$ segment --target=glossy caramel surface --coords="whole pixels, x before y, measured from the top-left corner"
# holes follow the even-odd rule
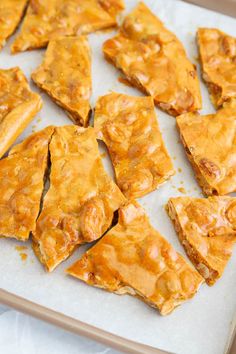
[[[32,120],[36,114],[42,107],[42,101],[39,95],[31,91],[28,82],[20,68],[17,67],[9,69],[0,69],[0,156],[1,158]]]
[[[230,197],[210,197],[206,199],[186,197],[178,197],[169,199],[167,208],[170,216],[174,223],[180,239],[187,253],[194,264],[209,285],[213,285],[217,279],[221,276],[228,261],[232,253],[233,246],[236,242],[236,198]]]
[[[17,27],[23,15],[26,6],[28,2],[28,0],[1,0],[0,3],[0,50],[5,44],[7,39],[13,34]]]
[[[71,266],[67,271],[71,275],[84,281],[90,285],[94,285],[119,294],[123,294],[127,293],[138,297],[153,307],[157,308],[163,316],[170,313],[177,305],[190,298],[195,294],[203,280],[199,273],[193,269],[151,225],[143,209],[136,202],[132,202],[119,209],[119,219],[118,224],[114,227],[94,246],[83,255],[81,259]]]
[[[138,198],[154,190],[161,184],[174,174],[174,169],[172,163],[164,145],[157,121],[152,97],[136,97],[115,93],[111,93],[98,99],[95,109],[94,126],[97,133],[97,137],[103,140],[107,146],[110,154],[115,171],[117,183],[121,190],[127,198]]]
[[[28,239],[30,232],[34,231],[39,211],[41,197],[43,192],[45,171],[47,166],[48,151],[48,147],[53,131],[52,126],[30,136],[21,143],[17,145],[10,151],[9,156],[0,161],[0,235],[6,237],[12,237],[24,241]]]
[[[98,3],[102,6],[104,10],[108,12],[111,16],[116,17],[116,15],[120,13],[125,7],[125,1],[123,0],[98,0]]]
[[[236,39],[217,29],[213,28],[200,28],[197,33],[197,37],[203,74],[203,78],[206,82],[210,93],[211,99],[216,108],[220,107],[224,102],[236,97],[236,78],[235,74],[236,68],[236,62],[235,58],[236,52]]]
[[[70,255],[76,246],[82,243],[94,241],[102,235],[108,228],[111,224],[113,217],[113,212],[118,209],[125,199],[119,189],[106,173],[103,167],[94,131],[91,127],[86,129],[72,125],[68,126],[56,127],[50,145],[51,170],[50,175],[50,187],[43,201],[43,208],[37,222],[36,230],[33,235],[34,248],[36,253],[40,260],[45,266],[47,270],[52,271],[56,266]]]
[[[123,8],[123,1],[119,0],[31,0],[20,32],[11,47],[12,53],[15,53],[27,50],[45,47],[49,41],[65,35],[68,36],[80,34],[85,34],[102,29],[116,26],[116,20],[114,15]]]
[[[124,73],[129,81],[147,94],[152,96],[156,104],[162,109],[170,114],[175,116],[190,111],[195,111],[201,108],[201,98],[198,79],[195,66],[188,59],[184,48],[182,44],[173,33],[166,29],[161,21],[141,2],[136,7],[125,19],[120,29],[120,33],[111,39],[107,40],[103,46],[103,50],[105,57]]]
[[[223,108],[219,110],[214,114],[203,116],[194,113],[190,113],[177,117],[177,125],[188,157],[194,169],[198,182],[206,195],[224,195],[236,191],[236,99],[224,104]]]
[[[89,45],[86,37],[82,36],[76,37],[61,37],[58,39],[50,41],[49,43],[43,63],[32,73],[32,78],[37,85],[44,90],[61,106],[67,111],[74,123],[84,126],[88,124],[90,108],[89,101],[91,94],[92,87],[91,72],[91,57]]]

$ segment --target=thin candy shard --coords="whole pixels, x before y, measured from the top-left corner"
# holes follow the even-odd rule
[[[44,187],[44,180],[48,159],[48,145],[54,130],[53,126],[47,128],[30,136],[21,143],[15,146],[10,152],[8,156],[0,161],[0,188],[1,192],[0,197],[0,235],[6,237],[15,238],[22,241],[26,241],[29,237],[29,234],[35,230],[36,224],[36,220],[38,216],[40,207],[40,203]]]
[[[235,59],[236,51],[236,39],[217,29],[213,28],[199,28],[197,34],[197,39],[199,48],[201,65],[202,65],[202,75],[208,87],[211,99],[216,108],[219,108],[225,102],[232,98],[236,98],[236,77],[235,79],[236,63]]]
[[[118,209],[125,199],[119,189],[106,173],[103,167],[96,140],[93,128],[83,128],[75,126],[56,127],[50,146],[51,169],[50,178],[50,187],[44,199],[43,208],[37,222],[36,230],[33,234],[33,247],[36,254],[47,270],[51,271],[64,260],[71,255],[76,246],[87,242],[91,242],[102,236],[105,231],[109,228],[112,222],[114,211]]]
[[[15,68],[5,69],[0,69],[0,157],[2,157],[7,151],[32,120],[37,113],[42,107],[42,101],[39,95],[31,91],[28,82],[20,68],[16,67]]]
[[[116,20],[114,15],[123,7],[122,2],[118,0],[114,1],[112,6],[112,0],[101,1],[95,0],[31,0],[19,34],[12,45],[11,48],[12,53],[15,53],[27,50],[46,47],[49,41],[60,37],[61,36],[74,36],[80,34],[87,34],[102,29],[117,26]],[[112,16],[105,9],[104,3],[106,3],[108,8],[113,8]]]
[[[2,0],[0,3],[0,50],[2,49],[5,44],[7,39],[14,33],[17,27],[20,22],[27,4],[29,0]]]
[[[213,114],[201,116],[193,113],[188,113],[177,117],[177,125],[180,132],[181,139],[186,150],[187,156],[191,163],[195,173],[198,182],[206,195],[223,195],[236,191],[236,100],[231,100],[230,102],[226,102],[220,110]]]
[[[166,29],[161,21],[148,9],[144,3],[139,3],[135,9],[125,18],[118,35],[106,41],[103,46],[103,51],[106,59],[111,62],[119,69],[121,69],[129,81],[135,86],[145,93],[152,96],[156,104],[162,109],[170,114],[175,116],[186,112],[195,111],[201,108],[201,98],[199,84],[195,67],[188,59],[184,48],[182,44],[173,33]]]
[[[157,188],[174,174],[174,169],[170,158],[164,145],[157,121],[152,97],[134,97],[116,93],[112,93],[99,98],[95,110],[94,125],[97,132],[97,137],[103,140],[107,146],[110,154],[115,171],[117,183],[121,190],[127,198],[137,198],[143,196]]]
[[[76,37],[61,37],[58,39],[50,41],[46,53],[43,63],[32,73],[32,78],[37,85],[48,93],[56,103],[66,110],[69,116],[75,124],[87,126],[89,118],[90,108],[89,100],[91,95],[92,86],[91,73],[91,57],[89,45],[86,37],[82,36]]]
[[[179,197],[175,198],[170,198],[167,205],[167,210],[176,230],[180,240],[184,247],[187,254],[199,272],[205,279],[208,285],[213,285],[221,277],[228,262],[231,256],[233,247],[236,242],[236,198],[228,197],[210,197],[206,199],[186,197]]]
[[[162,315],[166,315],[184,301],[194,296],[203,280],[197,271],[195,271],[151,225],[144,211],[136,202],[125,204],[119,211],[119,219],[118,224],[114,227],[94,246],[83,255],[76,263],[69,267],[67,273],[85,282],[90,285],[96,286],[118,294],[128,294],[136,296],[153,307],[158,309]]]

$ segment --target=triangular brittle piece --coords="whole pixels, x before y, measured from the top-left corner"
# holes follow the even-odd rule
[[[53,99],[57,103],[67,111],[74,123],[84,126],[88,124],[89,115],[90,109],[89,100],[91,93],[91,88],[92,84],[91,79],[91,63],[90,50],[87,39],[83,36],[77,37],[61,37],[56,40],[50,41],[47,49],[45,58],[42,64],[32,74],[32,78],[37,85],[48,93]]]
[[[17,68],[5,69],[7,70],[0,69],[0,156],[1,158],[32,120],[36,114],[42,107],[42,101],[39,95],[31,91],[28,83],[22,71],[16,67]]]
[[[188,157],[193,167],[199,184],[206,195],[224,195],[236,191],[236,165],[235,161],[236,151],[236,100],[224,104],[223,108],[219,110],[214,114],[203,116],[192,113],[182,115],[177,118],[177,125],[179,129],[181,138]]]
[[[88,251],[74,264],[67,271],[69,274],[84,281],[90,285],[96,286],[118,294],[128,294],[136,296],[153,307],[159,309],[162,316],[170,313],[173,309],[184,301],[194,296],[203,280],[201,276],[195,271],[151,225],[143,209],[135,202],[126,205],[119,210],[119,219],[118,224],[114,227],[94,246]]]
[[[213,285],[222,275],[226,265],[231,255],[233,246],[236,241],[236,198],[228,197],[211,197],[205,199],[186,197],[179,197],[170,199],[167,205],[167,210],[181,242],[184,247],[187,254],[199,272],[205,279],[208,285]]]
[[[211,99],[216,108],[220,107],[223,103],[231,98],[236,97],[236,79],[235,75],[236,67],[235,55],[236,51],[236,39],[217,29],[207,28],[199,28],[197,35],[198,42],[203,75],[203,78],[206,82],[210,93]]]
[[[123,0],[47,0],[35,0],[30,2],[20,33],[11,47],[12,53],[33,49],[45,47],[49,41],[65,35],[68,36],[80,34],[85,34],[106,28],[116,26],[116,21],[115,16],[119,11],[123,9]]]
[[[152,96],[156,104],[162,109],[170,114],[175,116],[190,111],[195,111],[201,108],[201,98],[198,79],[195,66],[188,59],[184,48],[182,44],[173,33],[166,29],[163,24],[143,3],[139,3],[135,9],[126,17],[120,29],[120,33],[113,38],[106,41],[103,47],[104,54],[107,60],[112,62],[119,69],[121,69],[131,83],[146,93]]]
[[[54,130],[53,126],[45,129],[30,136],[20,144],[15,146],[10,152],[7,158],[0,160],[0,236],[9,237],[24,241],[28,239],[30,232],[35,231],[36,221],[39,213],[40,203],[44,187],[44,179],[47,166],[48,154],[48,145]]]
[[[4,0],[0,1],[0,50],[5,45],[6,41],[15,31],[23,15],[26,6],[28,2],[28,0]]]
[[[152,97],[134,97],[116,93],[112,93],[100,98],[97,103],[95,113],[94,124],[98,138],[102,139],[108,147],[115,170],[117,183],[123,193],[129,198],[138,198],[154,190],[174,174],[173,166],[165,147],[159,129],[155,112],[153,101]]]
[[[44,199],[43,208],[38,220],[36,230],[33,235],[34,249],[36,254],[48,270],[51,271],[61,262],[69,256],[77,245],[95,240],[101,236],[111,226],[114,211],[118,209],[125,199],[121,192],[104,170],[99,152],[98,147],[93,128],[82,128],[74,126],[57,127],[50,143],[51,170],[50,177],[50,187]]]

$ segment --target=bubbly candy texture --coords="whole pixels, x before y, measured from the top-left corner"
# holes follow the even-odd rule
[[[203,79],[206,81],[210,94],[211,99],[216,108],[220,107],[226,101],[232,98],[236,98],[236,78],[235,74],[236,68],[236,39],[217,29],[211,28],[199,28],[197,34],[197,38],[198,42],[203,75]]]
[[[223,107],[214,114],[202,116],[192,113],[185,114],[177,117],[177,125],[179,129],[181,138],[187,154],[195,172],[197,180],[206,195],[224,195],[236,191],[236,100],[232,100],[223,105]]]
[[[28,0],[3,0],[1,1],[0,2],[0,50],[5,45],[6,41],[14,32],[19,24],[24,12],[26,6],[28,2]]]
[[[0,232],[1,236],[15,238],[22,241],[26,241],[29,237],[30,232],[35,231],[36,222],[39,212],[41,198],[43,193],[45,172],[47,168],[48,150],[48,146],[54,129],[48,126],[47,128],[30,136],[21,143],[12,148],[8,156],[0,161]]]
[[[194,296],[203,280],[199,273],[186,262],[183,257],[176,252],[173,248],[151,225],[144,211],[138,203],[134,202],[130,202],[119,209],[119,219],[117,225],[111,229],[108,233],[83,255],[81,259],[67,269],[67,272],[71,275],[86,282],[87,284],[99,287],[118,294],[128,294],[136,296],[153,307],[158,309],[162,315],[166,315],[179,305],[184,301]]]
[[[233,246],[236,242],[236,198],[230,197],[218,197],[214,196],[207,199],[184,197],[170,198],[166,208],[172,220],[180,240],[184,247],[187,254],[199,272],[205,279],[208,285],[213,285],[217,279],[221,277],[229,259],[231,257]]]
[[[87,242],[91,242],[102,236],[112,223],[114,211],[118,209],[126,199],[117,186],[106,173],[103,167],[95,135],[93,128],[84,128],[71,125],[72,126],[56,127],[49,147],[51,160],[50,187],[44,199],[41,213],[37,221],[36,229],[33,235],[33,247],[37,256],[45,266],[47,270],[51,271],[71,254],[77,245]]]
[[[32,73],[32,78],[37,85],[51,96],[54,101],[65,109],[74,123],[84,126],[87,126],[89,118],[90,108],[89,101],[91,94],[92,87],[91,72],[91,57],[89,45],[86,37],[82,36],[74,37],[61,37],[58,39],[50,41],[46,53],[43,63]]]
[[[107,146],[110,154],[115,171],[117,183],[121,190],[127,198],[138,198],[154,190],[174,174],[174,169],[170,158],[165,147],[160,133],[154,108],[153,99],[150,97],[134,97],[116,93],[112,93],[105,96],[100,97],[95,108],[94,126],[97,133],[97,137],[103,140]]]
[[[36,114],[42,107],[42,101],[39,95],[31,91],[28,83],[22,71],[17,67],[9,69],[0,69],[0,156],[1,158],[32,120]]]
[[[85,34],[102,29],[116,26],[116,22],[115,15],[124,8],[123,0],[31,0],[28,7],[26,15],[23,22],[21,30],[11,47],[12,53],[15,53],[27,50],[45,47],[50,40],[55,39],[61,36],[71,36],[81,34]]]
[[[106,59],[111,62],[119,69],[121,69],[131,83],[147,94],[153,97],[156,104],[162,109],[170,114],[175,116],[190,111],[195,111],[201,108],[201,98],[199,84],[195,66],[188,59],[184,48],[182,44],[173,33],[166,29],[161,21],[148,9],[144,3],[139,3],[135,9],[125,18],[118,35],[106,41],[103,46],[103,51]]]

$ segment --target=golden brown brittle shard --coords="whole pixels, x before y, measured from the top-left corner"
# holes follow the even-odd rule
[[[17,67],[16,68],[6,69],[0,69],[0,157],[2,157],[11,146],[17,138],[24,130],[32,120],[36,114],[42,107],[42,101],[39,95],[31,91],[23,72]]]
[[[56,127],[50,145],[51,170],[50,177],[50,187],[44,199],[43,207],[36,226],[36,230],[33,234],[34,249],[36,254],[45,266],[47,270],[51,271],[71,254],[77,245],[87,242],[91,242],[102,236],[111,224],[114,211],[118,209],[125,199],[119,189],[106,173],[103,167],[94,131],[91,127],[87,129],[71,125],[73,126]]]
[[[195,66],[188,59],[184,48],[182,44],[173,33],[166,29],[161,21],[148,9],[144,3],[139,3],[135,9],[125,18],[118,35],[106,41],[103,46],[103,51],[106,59],[111,62],[119,69],[121,69],[129,81],[135,86],[145,93],[152,96],[157,106],[170,114],[175,116],[190,111],[195,111],[201,108],[201,98],[199,84]]]
[[[0,3],[0,51],[4,45],[5,45],[6,41],[15,31],[20,22],[27,4],[29,0],[2,0]]]
[[[230,197],[211,197],[205,199],[185,197],[170,198],[167,206],[167,210],[172,220],[180,240],[187,254],[199,272],[205,279],[208,285],[213,285],[222,275],[227,263],[231,257],[233,246],[236,242],[236,198]]]
[[[164,145],[158,125],[154,107],[153,99],[150,97],[134,97],[116,93],[112,93],[105,96],[100,97],[95,108],[94,126],[97,133],[97,137],[103,140],[107,146],[110,154],[115,171],[117,183],[121,190],[127,198],[137,198],[143,196],[157,188],[174,174],[174,169],[170,158]]]
[[[224,195],[236,191],[236,103],[236,99],[226,103],[223,107],[214,114],[202,116],[192,113],[183,114],[177,118],[177,125],[179,129],[181,138],[187,154],[196,175],[197,180],[206,195]]]
[[[30,136],[21,143],[15,146],[10,152],[8,156],[0,161],[0,188],[1,192],[0,197],[0,232],[1,236],[15,238],[22,241],[26,241],[29,237],[29,234],[35,230],[36,222],[39,213],[40,203],[44,187],[44,178],[47,167],[48,155],[48,145],[54,130],[53,126],[47,128]]]
[[[91,73],[91,57],[89,45],[86,37],[82,36],[76,37],[61,37],[58,39],[50,41],[46,53],[43,63],[32,73],[32,78],[37,85],[48,93],[56,103],[66,110],[69,116],[75,124],[87,126],[89,118],[90,108],[89,100],[91,95],[92,86]]]
[[[11,49],[12,53],[15,53],[27,50],[45,47],[49,41],[57,38],[61,36],[71,36],[90,33],[98,30],[116,26],[115,14],[120,11],[121,7],[123,6],[121,1],[117,0],[64,0],[31,0],[19,34],[12,45]],[[112,9],[112,15],[106,10],[106,6],[110,9]]]
[[[135,201],[127,204],[119,209],[119,220],[117,225],[111,229],[108,233],[83,255],[81,259],[67,269],[67,273],[85,282],[90,285],[96,286],[118,294],[128,294],[136,296],[153,307],[158,309],[162,315],[166,315],[175,309],[175,307],[194,296],[203,280],[196,270],[188,264],[181,255],[177,253],[171,245],[151,226],[147,217],[144,211]]]
[[[236,52],[236,39],[217,29],[213,28],[199,28],[197,34],[197,39],[199,48],[201,65],[202,65],[203,78],[207,84],[212,102],[217,109],[225,102],[232,98],[236,98],[236,76],[235,78],[236,64],[235,58]]]

